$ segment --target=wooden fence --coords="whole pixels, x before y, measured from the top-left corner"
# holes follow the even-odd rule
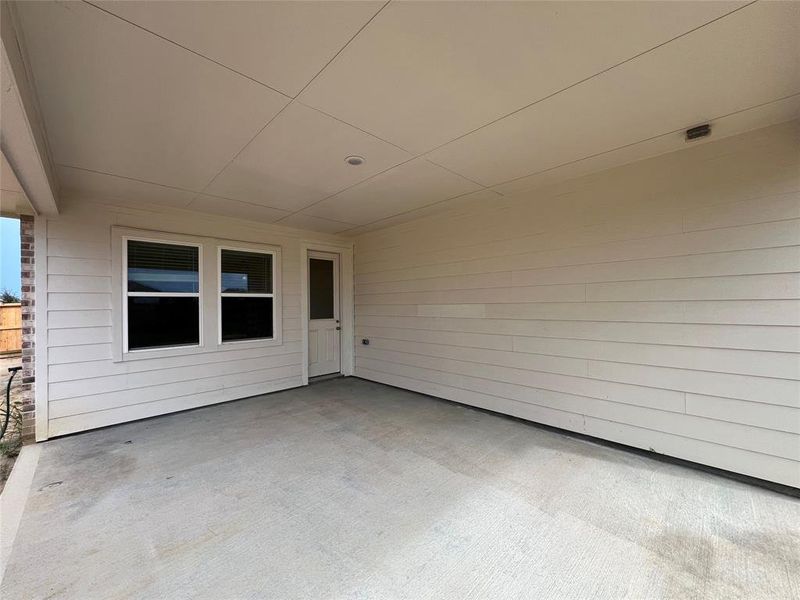
[[[7,303],[5,304],[0,304],[0,354],[10,354],[20,352],[22,347],[22,330],[21,307],[21,303]]]

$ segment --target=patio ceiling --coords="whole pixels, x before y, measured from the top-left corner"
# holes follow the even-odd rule
[[[684,2],[597,3],[231,2],[113,2],[26,2],[15,5],[63,197],[94,198],[141,206],[156,204],[328,232],[357,232],[395,223],[463,201],[486,201],[555,180],[610,167],[683,147],[682,129],[711,120],[716,138],[798,117],[800,108],[800,3]],[[344,159],[351,154],[365,157],[363,166],[349,166]]]

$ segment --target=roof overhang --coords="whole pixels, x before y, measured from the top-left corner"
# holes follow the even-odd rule
[[[56,179],[30,78],[23,59],[23,46],[18,37],[13,9],[10,3],[4,1],[0,6],[0,37],[2,41],[0,73],[2,92],[0,99],[0,148],[3,154],[0,186],[2,190],[0,211],[4,216],[24,214],[54,214],[58,212]]]

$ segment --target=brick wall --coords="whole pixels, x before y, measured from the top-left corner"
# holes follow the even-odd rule
[[[20,394],[20,405],[23,418],[22,425],[22,436],[25,443],[34,441],[35,411],[34,395],[35,377],[34,347],[35,319],[35,293],[34,272],[35,268],[34,247],[34,218],[30,216],[20,216],[21,268],[22,339],[22,370],[16,377],[21,377]]]

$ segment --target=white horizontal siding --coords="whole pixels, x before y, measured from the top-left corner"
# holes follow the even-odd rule
[[[362,315],[359,321],[361,325],[370,327],[374,336],[425,341],[445,340],[452,333],[465,336],[472,334],[491,334],[492,343],[501,345],[501,349],[511,349],[512,343],[506,336],[513,335],[533,337],[616,341],[680,346],[764,350],[800,352],[800,327],[785,326],[781,327],[767,326],[669,323],[645,323],[542,320],[464,319],[460,318],[372,315]]]
[[[302,384],[302,359],[300,305],[300,240],[319,239],[320,243],[340,242],[337,237],[266,226],[256,226],[202,215],[158,213],[79,202],[68,204],[60,216],[47,221],[47,365],[38,367],[46,371],[48,398],[48,435],[54,436],[297,386]],[[111,229],[114,225],[259,243],[281,247],[282,344],[276,346],[208,348],[201,353],[162,358],[144,358],[115,362],[112,358],[112,315],[121,308],[112,306],[112,282]]]
[[[174,396],[150,402],[145,398],[143,401],[118,408],[113,408],[51,419],[49,423],[49,436],[56,436],[159,415],[272,392],[299,386],[303,383],[300,375],[272,381],[226,387],[217,386],[207,391]]]
[[[370,379],[790,485],[800,484],[800,127],[795,121],[492,202],[492,206],[455,210],[363,235],[356,239],[356,374]]]
[[[570,303],[486,304],[365,305],[358,302],[358,314],[374,316],[402,316],[483,318],[534,321],[590,321],[613,322],[751,325],[800,326],[800,300],[745,301],[729,300],[728,301],[600,302]]]
[[[511,243],[494,242],[462,246],[455,243],[442,250],[432,250],[428,253],[416,248],[404,254],[394,247],[384,260],[356,261],[359,266],[359,282],[394,281],[470,273],[482,273],[498,271],[537,269],[551,267],[665,258],[695,254],[717,253],[751,249],[796,246],[800,227],[796,218],[783,221],[757,222],[731,226],[718,229],[676,233],[660,236],[642,230],[632,239],[624,239],[631,231],[649,227],[650,223],[604,228],[588,228],[592,235],[583,230],[568,232],[573,238],[566,247],[557,247],[558,239],[564,237],[564,232],[526,236]],[[797,205],[798,193],[785,195],[781,207],[788,203]],[[682,230],[679,218],[674,228]],[[746,203],[769,202],[763,200]]]

